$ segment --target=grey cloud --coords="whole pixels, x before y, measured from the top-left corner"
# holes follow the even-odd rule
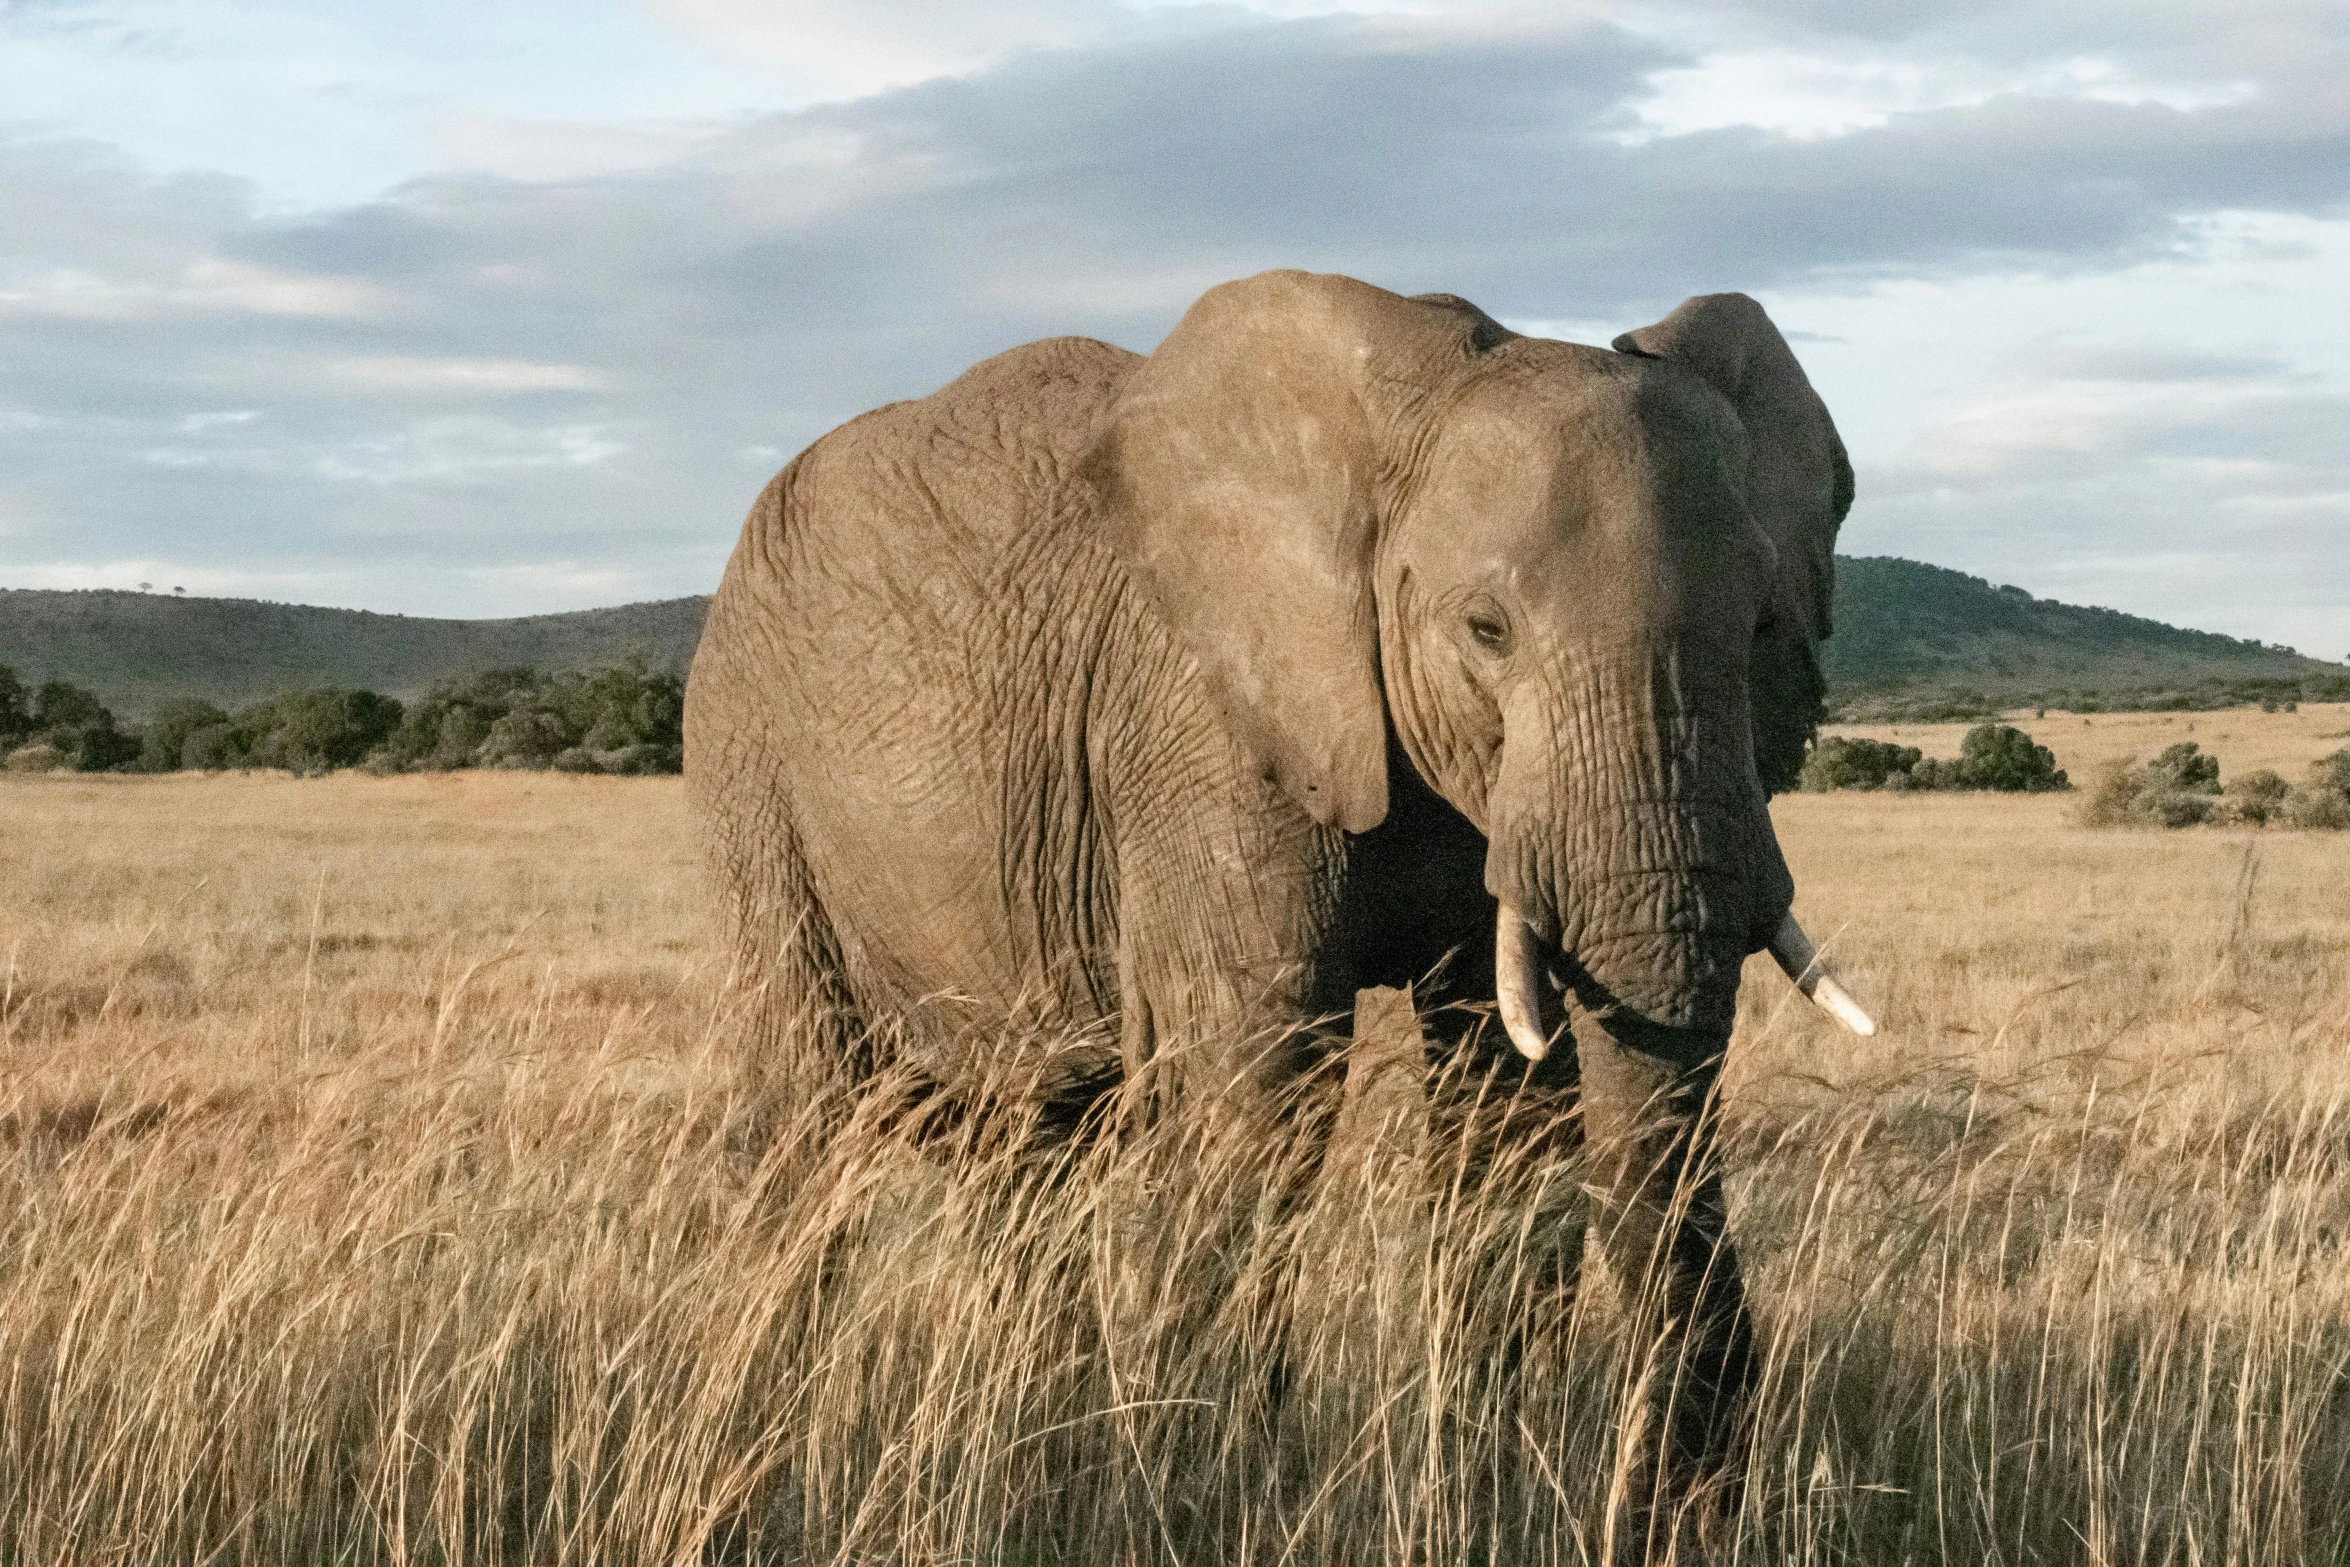
[[[2137,382],[2223,381],[2290,379],[2301,375],[2289,361],[2279,355],[2243,353],[2189,353],[2142,347],[2131,348],[2058,346],[2040,351],[2035,363],[2051,375],[2068,379]]]
[[[2039,592],[2086,602],[2114,603],[2203,628],[2291,641],[2320,656],[2341,656],[2350,594],[2350,554],[2324,542],[2342,527],[2342,497],[2350,492],[2350,392],[2248,372],[2254,362],[2115,349],[2078,358],[2076,378],[2020,384],[1926,433],[1904,455],[1860,468],[1866,507],[1856,511],[1846,542],[1855,551],[1915,554],[2007,581],[2024,577]]]
[[[1813,47],[1876,46],[2008,62],[2077,58],[2116,60],[2140,67],[2150,78],[2179,83],[2248,74],[2270,79],[2304,74],[2311,81],[2350,40],[2350,21],[2332,0],[2239,0],[2220,7],[2203,0],[1974,0],[1690,0],[1674,9],[1685,17],[1705,17],[1725,28],[1724,39],[1754,45],[1769,42]]]
[[[369,307],[279,316],[174,296],[134,319],[11,316],[0,423],[11,562],[154,556],[229,569],[347,573],[369,604],[483,613],[543,608],[497,573],[522,562],[568,562],[600,582],[622,574],[644,595],[706,589],[761,476],[745,450],[791,450],[864,406],[929,390],[985,354],[1045,333],[1086,332],[1146,350],[1208,283],[1283,264],[1345,271],[1403,290],[1450,289],[1510,319],[1651,320],[1689,292],[1994,267],[2095,268],[2192,244],[2184,216],[2225,207],[2335,213],[2350,193],[2345,116],[2281,94],[2216,110],[2014,99],[1920,115],[1820,142],[1729,129],[1626,145],[1616,139],[1647,74],[1690,58],[1604,25],[1531,35],[1330,20],[1173,32],[1116,47],[1023,55],[988,73],[752,123],[660,168],[541,184],[464,176],[418,182],[370,205],[298,223],[266,218],[236,181],[148,178],[84,144],[0,147],[0,295],[63,270],[156,289],[211,264],[288,286],[347,287]],[[257,410],[252,421],[189,427],[192,414]]]

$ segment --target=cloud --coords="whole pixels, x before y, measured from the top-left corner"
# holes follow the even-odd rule
[[[319,476],[331,481],[361,480],[382,486],[421,482],[469,484],[506,471],[564,466],[579,468],[606,464],[629,449],[608,427],[589,425],[530,427],[478,416],[426,419],[385,437],[349,443],[320,454],[313,465]]]
[[[746,54],[801,93],[819,99],[859,97],[947,74],[971,71],[1025,50],[1090,42],[1119,24],[1129,13],[1105,0],[1018,0],[983,6],[960,0],[862,0],[850,7],[819,0],[646,0],[654,16],[711,50],[736,58]]]
[[[545,391],[594,391],[609,388],[612,378],[601,370],[581,365],[536,363],[524,360],[386,354],[354,356],[333,360],[319,367],[319,373],[334,382],[353,387],[389,392],[472,393],[503,395]]]
[[[2248,103],[2260,95],[2256,83],[2247,80],[2152,82],[2110,56],[2087,55],[2037,63],[2025,70],[1962,57],[1926,61],[1872,51],[1831,54],[1765,49],[1709,55],[1694,66],[1657,72],[1649,78],[1649,93],[1630,103],[1639,123],[1615,135],[1628,144],[1734,126],[1760,127],[1804,141],[1886,124],[1897,115],[1984,104],[2002,96],[2133,105],[2150,104],[2187,111]]]
[[[158,279],[106,277],[65,268],[36,275],[0,288],[0,317],[46,316],[97,321],[148,321],[170,313],[194,311],[247,313],[260,315],[357,318],[382,312],[387,300],[384,291],[360,280],[302,275],[215,257],[190,260],[176,275]]]
[[[2350,514],[2350,379],[2304,373],[2278,375],[2276,362],[2258,355],[2183,355],[2158,344],[2055,347],[2034,363],[2051,374],[2015,377],[1921,433],[1893,459],[1862,468],[1871,531],[1937,540],[1948,563],[1998,573],[2023,542],[2033,548],[2040,592],[2093,603],[2125,601],[2168,619],[2298,644],[2322,656],[2338,657],[2350,598],[2350,560],[2337,545]]]
[[[1346,271],[1397,289],[1460,291],[1507,319],[1601,341],[1699,291],[1735,287],[1768,295],[1824,378],[1845,385],[1865,483],[1855,530],[1958,565],[1995,550],[2019,579],[2017,507],[2049,507],[2048,569],[2091,556],[2136,509],[2188,494],[2256,528],[2276,551],[2330,503],[2315,436],[2334,407],[2309,343],[2053,334],[1985,316],[1953,328],[1924,291],[1992,277],[2066,283],[2227,266],[2246,289],[2301,266],[2286,253],[2350,214],[2350,110],[2332,84],[2350,29],[2336,13],[2274,5],[2191,26],[2185,6],[2127,7],[2093,28],[1951,5],[1646,12],[1640,26],[1493,6],[1372,17],[1046,1],[977,12],[674,0],[666,21],[744,59],[790,35],[841,82],[917,84],[790,112],[638,121],[579,139],[524,117],[453,122],[465,163],[358,204],[289,215],[254,184],[209,174],[161,175],[86,139],[0,141],[0,300],[12,341],[0,382],[0,467],[11,476],[11,576],[79,560],[149,560],[161,536],[196,570],[333,575],[380,607],[499,613],[709,587],[766,467],[864,407],[933,389],[985,354],[1040,335],[1081,331],[1145,350],[1210,283],[1280,264]],[[1923,394],[1981,336],[2035,356]],[[1922,430],[1878,431],[1874,422],[1938,399]],[[1888,358],[1891,321],[1919,342]]]
[[[536,177],[639,166],[699,119],[782,107],[793,100],[779,85],[684,43],[629,0],[501,0],[497,5],[393,5],[331,0],[22,0],[0,4],[0,78],[10,85],[4,115],[26,128],[103,140],[158,170],[222,170],[252,180],[272,205],[314,211],[374,197],[404,179],[452,165]]]

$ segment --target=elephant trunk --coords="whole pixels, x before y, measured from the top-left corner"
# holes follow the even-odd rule
[[[1503,907],[1495,954],[1499,999],[1513,1039],[1530,1054],[1542,1045],[1540,968],[1551,965],[1587,1011],[1611,1028],[1673,1037],[1675,1054],[1728,1040],[1743,958],[1770,943],[1786,921],[1793,891],[1752,762],[1742,681],[1684,668],[1674,647],[1604,659],[1568,660],[1557,681],[1518,693],[1504,719],[1504,756],[1493,808],[1487,883]]]
[[[1632,1342],[1652,1345],[1657,1358],[1638,1373],[1647,1401],[1628,1476],[1633,1559],[1669,1557],[1679,1514],[1671,1502],[1715,1483],[1734,1514],[1741,1423],[1755,1369],[1752,1334],[1715,1151],[1715,1095],[1744,959],[1784,925],[1793,893],[1753,763],[1741,658],[1690,654],[1662,638],[1663,650],[1558,660],[1557,679],[1514,691],[1503,712],[1503,754],[1489,820],[1488,889],[1498,897],[1496,992],[1513,1041],[1531,1056],[1548,1049],[1542,968],[1553,968],[1577,1000],[1574,1047],[1583,1129],[1599,1158],[1593,1238],[1635,1318]]]

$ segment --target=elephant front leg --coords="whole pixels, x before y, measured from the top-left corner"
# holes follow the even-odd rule
[[[1697,1058],[1666,1030],[1615,1030],[1582,1015],[1575,1020],[1585,1128],[1601,1166],[1605,1207],[1594,1223],[1598,1246],[1631,1312],[1629,1399],[1619,1471],[1624,1510],[1613,1520],[1617,1561],[1691,1561],[1691,1544],[1734,1521],[1740,1500],[1746,1402],[1754,1371],[1752,1332],[1736,1255],[1725,1234],[1725,1205],[1716,1147],[1718,1052]]]
[[[1151,799],[1121,810],[1116,931],[1121,1054],[1128,1079],[1149,1084],[1145,1100],[1183,1103],[1187,1117],[1249,1128],[1249,1137],[1262,1142],[1290,1099],[1313,1078],[1324,1048],[1316,1029],[1317,979],[1335,909],[1337,838],[1273,795],[1271,784],[1242,774],[1203,798]]]

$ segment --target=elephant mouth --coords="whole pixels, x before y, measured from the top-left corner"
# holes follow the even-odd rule
[[[1499,905],[1495,951],[1497,998],[1504,1027],[1515,1048],[1532,1061],[1545,1059],[1560,1029],[1547,1031],[1542,1023],[1541,988],[1546,964],[1538,935],[1528,921],[1506,902]],[[1766,947],[1799,991],[1851,1033],[1865,1037],[1877,1032],[1872,1017],[1827,969],[1813,944],[1790,911]]]

